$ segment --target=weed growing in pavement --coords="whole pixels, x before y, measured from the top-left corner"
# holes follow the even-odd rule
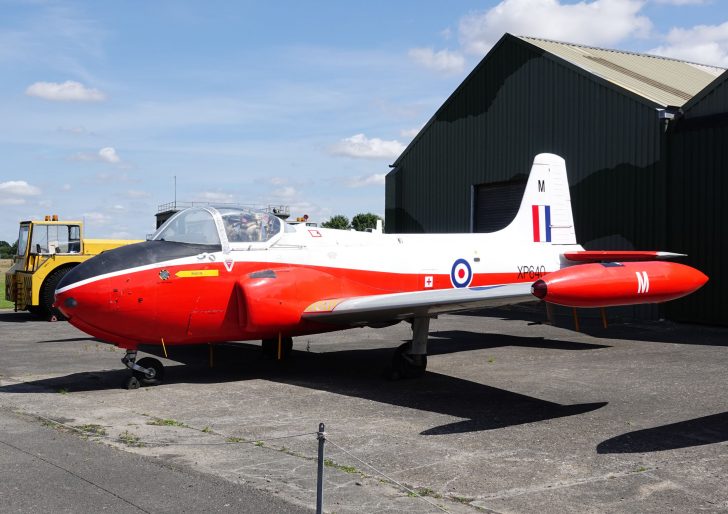
[[[57,388],[57,393],[64,395],[68,394],[68,390],[65,388],[59,388],[58,390]]]
[[[324,466],[329,467],[351,474],[358,474],[364,477],[364,473],[359,470],[354,466],[342,465],[337,463],[331,459],[325,457],[324,462]]]
[[[226,442],[231,443],[243,443],[248,442],[243,438],[231,436],[226,438]]]
[[[189,426],[182,422],[172,419],[166,419],[154,417],[149,421],[147,421],[146,425],[159,426],[172,426],[184,428],[190,428]]]
[[[133,447],[144,447],[145,445],[138,436],[134,434],[127,431],[125,431],[118,436],[118,441],[128,446]]]
[[[86,424],[82,425],[78,425],[73,427],[81,431],[86,435],[103,437],[107,435],[107,431],[101,425],[95,424]]]

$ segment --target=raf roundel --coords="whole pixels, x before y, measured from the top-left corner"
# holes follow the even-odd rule
[[[463,259],[457,259],[453,264],[451,271],[451,281],[454,287],[459,288],[468,287],[472,281],[473,275],[471,267],[467,260]]]

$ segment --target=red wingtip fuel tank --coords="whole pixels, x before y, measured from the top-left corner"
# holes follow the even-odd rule
[[[554,304],[572,307],[604,307],[663,302],[679,298],[695,291],[707,282],[708,277],[698,270],[682,264],[659,261],[608,263],[594,263],[571,266],[549,274],[532,285],[532,293],[538,298]]]

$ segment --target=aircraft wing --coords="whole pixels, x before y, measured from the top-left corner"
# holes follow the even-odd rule
[[[463,310],[506,305],[535,300],[531,292],[531,283],[522,283],[477,287],[419,291],[334,299],[315,302],[306,308],[302,316],[305,320],[346,325],[365,325],[373,323],[407,319]]]

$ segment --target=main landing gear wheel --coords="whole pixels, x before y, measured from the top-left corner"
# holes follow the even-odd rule
[[[133,371],[133,376],[137,378],[143,385],[158,385],[162,381],[164,374],[164,368],[162,363],[157,358],[146,357],[139,360],[136,364],[140,367],[145,368],[149,371],[144,372],[142,371]]]
[[[262,353],[264,358],[274,360],[286,360],[292,352],[292,346],[293,344],[292,337],[288,336],[281,336],[281,349],[279,357],[278,338],[270,338],[262,340]]]
[[[411,348],[411,343],[407,342],[399,346],[395,351],[392,360],[392,366],[390,378],[394,379],[403,378],[419,378],[423,376],[426,370],[427,364],[427,354],[412,354],[408,353]]]
[[[161,383],[164,375],[164,368],[162,364],[158,359],[150,357],[143,358],[136,362],[137,350],[127,350],[125,355],[122,359],[122,363],[132,371],[132,376],[126,379],[122,386],[126,389],[137,389],[142,385],[157,385]]]
[[[411,341],[402,344],[395,351],[392,360],[391,368],[388,372],[389,378],[393,380],[404,378],[419,378],[423,376],[426,370],[427,364],[427,348],[430,317],[416,317],[411,320],[413,336]]]

